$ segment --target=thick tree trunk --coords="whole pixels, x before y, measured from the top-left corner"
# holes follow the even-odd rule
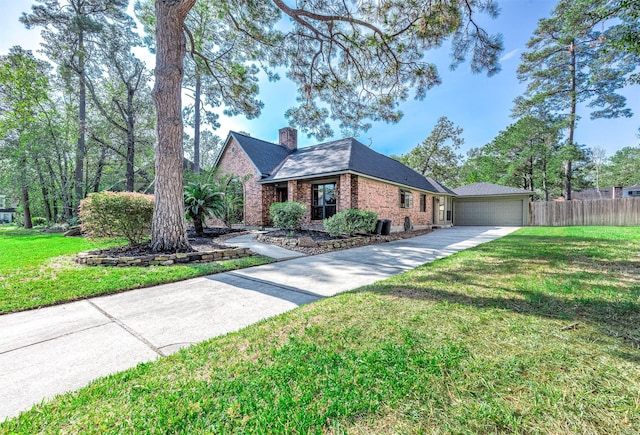
[[[185,37],[183,30],[184,21],[188,12],[193,6],[196,0],[155,0],[156,21],[156,54],[155,83],[152,95],[155,103],[157,115],[157,141],[155,149],[155,202],[153,219],[151,248],[156,251],[182,251],[190,249],[186,233],[186,223],[183,202],[183,128],[181,100],[182,79],[184,74],[183,63],[186,52]]]
[[[194,118],[194,166],[193,170],[197,175],[200,171],[200,130],[201,116],[200,112],[201,100],[201,78],[200,74],[196,71],[196,80],[194,100],[194,111],[195,109]]]
[[[75,159],[74,186],[75,205],[79,208],[79,204],[83,197],[83,175],[84,163],[86,152],[85,136],[86,130],[86,87],[84,65],[85,67],[84,56],[83,32],[79,32],[79,54],[79,107],[78,111],[79,117],[79,128],[77,142]]]

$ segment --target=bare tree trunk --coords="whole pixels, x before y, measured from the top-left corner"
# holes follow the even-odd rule
[[[79,204],[83,197],[83,176],[84,162],[86,151],[85,137],[86,127],[86,89],[84,63],[84,53],[83,34],[81,31],[79,34],[79,92],[79,129],[76,149],[74,179],[74,187],[75,205],[79,208]]]
[[[26,177],[26,156],[22,155],[20,159],[20,163],[21,171],[20,178],[22,202],[24,217],[24,229],[29,229],[33,228],[30,208],[29,192],[29,188],[28,183]]]
[[[570,73],[571,77],[570,88],[570,94],[571,100],[569,124],[568,143],[570,147],[574,147],[574,135],[576,120],[576,108],[577,104],[576,85],[576,60],[575,45],[573,41],[572,41],[569,48],[570,54]],[[571,200],[572,192],[572,188],[571,184],[572,180],[572,161],[570,155],[565,163],[564,173],[565,171],[565,184],[566,200]]]
[[[544,197],[545,201],[549,202],[549,195],[547,183],[547,161],[546,156],[543,161],[542,174],[542,188],[544,192]]]
[[[151,247],[155,251],[177,251],[190,249],[186,233],[186,223],[183,202],[183,128],[181,98],[182,82],[184,74],[183,63],[186,54],[185,37],[183,30],[184,21],[188,12],[194,5],[196,0],[156,0],[155,4],[156,20],[156,60],[154,89],[152,93],[157,113],[157,141],[155,149],[155,199]]]
[[[96,193],[100,191],[100,185],[101,179],[105,165],[106,155],[105,149],[101,148],[96,170],[96,174],[94,179],[93,188],[93,192]]]
[[[200,171],[200,130],[201,116],[200,112],[201,100],[201,89],[202,81],[200,73],[196,71],[196,80],[195,91],[194,100],[195,98],[194,107],[195,111],[194,124],[194,166],[193,170],[197,175]]]
[[[43,199],[43,204],[45,213],[45,217],[48,223],[53,222],[51,207],[49,190],[48,190],[44,175],[42,172],[37,154],[34,154],[34,160],[35,166],[37,173]]]
[[[134,168],[135,152],[135,148],[136,144],[134,130],[135,123],[133,103],[133,92],[129,91],[127,99],[127,116],[126,120],[127,128],[127,138],[126,161],[126,190],[132,193],[135,189],[135,172]]]

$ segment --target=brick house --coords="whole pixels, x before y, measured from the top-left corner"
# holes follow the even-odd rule
[[[403,229],[407,220],[415,228],[425,228],[437,225],[450,225],[453,192],[432,179],[428,179],[399,162],[376,152],[351,137],[297,149],[297,130],[288,127],[279,130],[279,145],[234,132],[229,134],[214,166],[222,173],[250,176],[243,184],[245,197],[244,224],[248,226],[266,226],[270,225],[269,208],[274,202],[296,201],[308,206],[303,222],[308,225],[320,225],[323,219],[345,209],[355,208],[377,212],[379,219],[390,219],[393,231]]]

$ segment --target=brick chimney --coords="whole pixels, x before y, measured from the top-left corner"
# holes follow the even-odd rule
[[[289,127],[279,129],[279,143],[291,151],[297,150],[297,130],[293,128]]]

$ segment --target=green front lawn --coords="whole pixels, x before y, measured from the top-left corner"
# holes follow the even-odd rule
[[[270,260],[264,257],[253,257],[219,262],[165,267],[125,267],[121,268],[91,267],[77,265],[72,259],[79,252],[109,246],[105,243],[92,243],[82,238],[64,237],[60,234],[44,234],[36,231],[20,230],[0,230],[0,314],[60,303],[87,297],[144,287],[230,270],[268,263]]]
[[[504,238],[455,255],[379,283],[311,304],[234,333],[185,349],[172,356],[97,381],[79,391],[66,394],[0,425],[0,433],[411,433],[640,433],[640,228],[577,228],[526,228]]]

